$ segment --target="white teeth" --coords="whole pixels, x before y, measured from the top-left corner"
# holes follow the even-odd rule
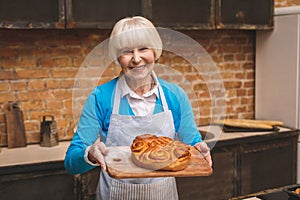
[[[129,67],[129,68],[134,70],[138,70],[145,67],[147,65],[142,65],[144,66],[133,67]]]

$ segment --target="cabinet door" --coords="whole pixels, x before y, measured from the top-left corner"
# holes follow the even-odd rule
[[[224,28],[225,29],[248,29],[252,30],[257,29],[272,29],[273,27],[274,0],[217,0],[216,19],[216,27],[220,29]]]
[[[243,151],[241,155],[241,161],[240,165],[241,171],[241,195],[257,192],[266,189],[274,188],[283,186],[287,185],[291,185],[296,183],[296,167],[297,155],[296,151],[297,147],[297,137],[292,138],[282,139],[277,140],[269,141],[259,144],[250,144],[243,147]]]
[[[218,150],[216,153],[215,148],[212,153],[213,165],[213,175],[206,177],[180,177],[176,178],[177,186],[179,197],[179,199],[205,199],[214,200],[227,199],[235,195],[235,189],[234,185],[236,172],[235,169],[235,156],[233,151],[223,151]]]
[[[47,162],[47,163],[20,165],[6,167],[0,167],[0,188],[1,194],[0,199],[3,200],[62,200],[74,199],[74,179],[72,175],[67,174],[64,167],[63,162]]]
[[[214,0],[203,0],[199,1],[195,0],[162,0],[164,1],[158,0],[145,0],[143,6],[144,10],[144,14],[153,21],[155,25],[162,27],[172,28],[177,29],[214,29],[214,15],[215,7]]]
[[[25,0],[27,1],[21,0],[0,0],[0,28],[45,28],[65,28],[65,15],[64,8],[65,4],[64,0]]]
[[[116,21],[122,18],[130,16],[141,15],[141,0],[81,0],[66,0],[67,24],[67,28],[107,28],[111,29]]]

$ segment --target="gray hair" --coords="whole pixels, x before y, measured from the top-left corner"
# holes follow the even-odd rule
[[[126,48],[147,47],[153,49],[155,54],[155,61],[161,56],[162,50],[162,43],[161,38],[157,30],[151,22],[147,19],[143,17],[139,16],[135,16],[131,17],[124,18],[118,21],[115,25],[110,36],[109,43],[109,55],[111,59],[115,60],[119,57],[120,51]]]

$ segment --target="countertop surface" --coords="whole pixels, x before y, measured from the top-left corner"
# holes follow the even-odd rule
[[[70,141],[65,141],[63,142],[59,142],[59,145],[51,147],[42,147],[38,144],[28,145],[25,147],[14,148],[10,148],[2,147],[0,154],[0,167],[7,167],[17,165],[36,164],[40,163],[60,161],[61,162],[64,160],[65,154],[70,143]],[[250,132],[252,133],[246,132],[241,132],[227,133],[223,132],[220,126],[203,126],[199,128],[200,132],[203,131],[209,132],[214,134],[213,138],[208,140],[204,138],[204,141],[209,142],[229,141],[236,139],[241,139],[247,137],[267,135],[269,134],[278,133],[278,132]],[[280,127],[279,133],[280,132],[292,131],[291,129]]]
[[[209,139],[205,139],[204,137],[204,141],[209,142],[227,141],[229,140],[247,138],[245,137],[261,136],[279,133],[282,132],[287,132],[293,130],[288,128],[282,127],[277,127],[280,129],[277,131],[270,131],[252,132],[223,132],[221,126],[216,126],[218,125],[214,126],[202,126],[198,127],[198,128],[200,132],[202,131],[214,134],[214,138]]]
[[[64,160],[65,154],[70,143],[70,141],[66,141],[68,142],[59,142],[59,145],[58,145],[51,147],[42,147],[38,144],[27,145],[26,147],[10,148],[1,147],[0,158],[0,167],[5,167],[17,165],[32,164],[34,164],[46,162],[63,161]]]

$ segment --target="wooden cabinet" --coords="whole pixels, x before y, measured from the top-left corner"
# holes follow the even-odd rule
[[[166,0],[162,1],[158,0],[147,0],[144,4],[144,10],[143,14],[154,22],[154,24],[160,27],[165,27],[175,29],[215,29],[215,0],[203,0],[199,1],[195,0],[183,0],[185,1],[177,0]]]
[[[294,184],[296,183],[297,141],[297,137],[289,138],[266,141],[260,144],[252,143],[243,145],[241,152],[239,165],[240,167],[240,182],[239,195],[242,195],[260,191],[266,189],[274,188]]]
[[[67,21],[66,26],[68,28],[112,28],[115,22],[122,18],[129,16],[142,15],[142,4],[141,0],[84,0],[86,1],[78,0],[66,0],[66,17]]]
[[[175,29],[195,29],[199,30],[206,29],[247,29],[251,30],[260,29],[269,29],[273,28],[273,20],[274,0],[184,0],[166,0],[162,1],[156,0],[88,0],[84,1],[78,0],[47,0],[43,1],[33,0],[26,1],[18,0],[13,1],[5,0],[0,0],[0,27],[5,28],[92,28],[111,29],[116,21],[127,16],[141,15],[146,17],[153,21],[156,26]]]
[[[258,29],[256,30],[272,29],[274,25],[273,15],[274,13],[274,0],[216,0],[216,28],[219,29]]]
[[[253,133],[249,133],[246,137],[221,141],[217,142],[211,153],[213,160],[213,174],[208,177],[180,177],[176,178],[178,193],[180,199],[199,199],[220,200],[256,192],[267,189],[274,188],[286,185],[291,185],[296,183],[297,145],[299,130],[292,130],[290,131],[278,132],[257,136]],[[96,186],[98,181],[99,169],[96,169],[76,177],[76,199],[94,199]],[[235,134],[233,133],[223,133],[226,134]]]
[[[274,0],[204,0],[200,1],[194,0],[166,0],[162,1],[156,0],[133,0],[129,1],[115,0],[111,1],[107,0],[98,1],[92,0],[88,0],[89,3],[83,2],[79,0],[67,0],[67,28],[82,28],[86,27],[93,28],[112,28],[113,24],[119,19],[128,16],[141,15],[150,19],[156,26],[175,29],[246,29],[250,30],[261,29],[273,29],[273,20]]]
[[[212,175],[208,177],[180,177],[176,178],[177,188],[179,196],[179,199],[207,199],[214,200],[226,199],[232,195],[235,189],[234,184],[236,179],[235,168],[234,152],[228,151],[224,149],[219,149],[212,152],[212,158],[214,163],[213,166],[214,171]]]
[[[63,162],[50,162],[48,163],[34,164],[24,165],[5,167],[0,167],[0,181],[1,195],[0,199],[7,199],[22,200],[26,199],[35,200],[53,200],[51,199],[59,200],[74,199],[74,180],[73,176],[66,174],[64,167]]]
[[[64,0],[25,0],[27,1],[21,0],[0,0],[0,28],[22,28],[26,29],[37,28],[57,28],[55,29],[65,28],[65,4]]]

